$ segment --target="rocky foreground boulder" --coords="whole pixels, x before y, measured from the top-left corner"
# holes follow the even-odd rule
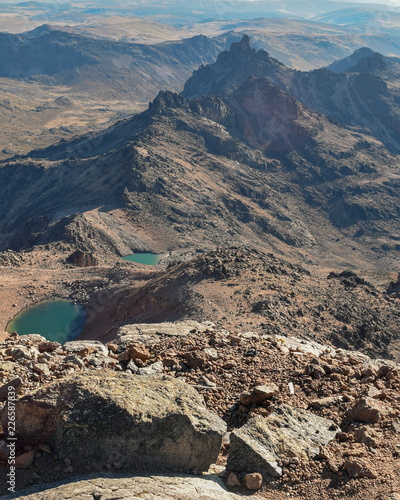
[[[231,433],[230,440],[230,451],[226,469],[237,472],[257,472],[267,477],[280,477],[283,469],[277,464],[287,457],[302,459],[313,458],[318,454],[320,446],[325,445],[334,440],[340,429],[335,423],[325,418],[319,417],[308,411],[300,409],[293,408],[288,405],[283,405],[267,417],[258,416],[249,420],[247,424]]]
[[[279,500],[294,498],[313,500],[353,499],[399,500],[400,434],[400,370],[394,361],[372,358],[359,352],[343,350],[303,339],[254,331],[233,333],[205,323],[204,328],[185,328],[185,334],[175,334],[180,324],[127,326],[111,344],[78,340],[61,345],[37,335],[20,336],[12,334],[0,343],[0,411],[3,415],[0,431],[0,484],[6,493],[4,475],[7,471],[7,429],[4,416],[10,386],[17,399],[18,426],[26,439],[19,438],[16,453],[17,492],[13,498],[94,499],[129,498],[126,489],[132,489],[132,498],[167,499],[169,495],[184,499],[233,498],[219,484],[215,474],[219,474],[229,488],[239,495],[256,489],[260,498]],[[198,458],[201,445],[214,463],[205,474],[198,467],[191,478],[177,470],[189,470],[188,463]],[[275,462],[282,475],[261,474],[254,456]],[[149,451],[164,450],[161,467],[155,463],[153,471],[140,460]],[[167,471],[177,449],[182,457],[188,457],[184,465]],[[130,469],[124,459],[135,450],[140,456]],[[221,439],[225,426],[215,414],[225,421],[232,439]],[[174,440],[177,422],[180,434],[188,436],[186,442]],[[212,454],[222,441],[222,447],[216,462]],[[64,439],[75,443],[78,450],[64,446]],[[126,432],[139,425],[142,433]],[[150,376],[144,374],[157,369],[161,374]],[[87,459],[95,449],[99,450],[94,459]],[[260,421],[261,433],[252,432]],[[43,427],[43,415],[50,417]],[[47,486],[54,481],[60,485]]]
[[[4,499],[20,498],[26,500],[88,500],[92,499],[111,500],[129,500],[137,498],[149,500],[191,500],[195,499],[208,500],[239,500],[242,496],[229,492],[224,488],[223,481],[214,475],[204,477],[192,477],[185,475],[143,475],[132,477],[107,475],[106,477],[94,477],[78,478],[73,482],[68,481],[52,485],[44,491],[40,486],[33,487],[16,495],[6,495]]]
[[[139,376],[108,371],[101,371],[70,376],[58,382],[54,382],[18,400],[15,409],[18,447],[27,446],[45,450],[38,464],[39,469],[48,469],[48,459],[45,447],[55,451],[70,473],[94,472],[103,470],[106,463],[121,472],[147,470],[154,471],[172,470],[191,471],[207,471],[210,465],[217,460],[226,428],[226,424],[204,406],[203,399],[195,389],[177,379],[165,375]],[[65,477],[65,470],[53,468],[46,479],[55,480]],[[5,409],[1,416],[3,428],[8,424]]]

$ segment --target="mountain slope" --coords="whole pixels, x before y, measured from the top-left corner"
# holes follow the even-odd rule
[[[241,41],[232,44],[230,50],[222,52],[218,57],[215,63],[207,66],[203,66],[194,72],[191,78],[189,78],[185,84],[182,94],[184,97],[191,98],[206,95],[222,95],[229,91],[233,90],[242,84],[251,76],[260,77],[264,77],[268,76],[272,83],[284,88],[290,81],[294,72],[275,59],[271,58],[267,52],[263,50],[257,51],[250,46],[250,39],[248,35],[244,35]]]
[[[36,245],[55,244],[57,249],[70,252],[77,248],[94,252],[103,261],[138,249],[162,251],[179,247],[204,248],[247,242],[301,259],[307,254],[320,263],[329,255],[330,265],[355,265],[394,257],[395,248],[396,220],[400,212],[397,184],[397,160],[375,139],[340,127],[308,109],[266,79],[250,79],[226,98],[210,97],[189,100],[170,92],[161,93],[144,113],[119,123],[104,132],[78,138],[1,164],[0,181],[4,187],[0,204],[0,248],[28,249]],[[380,228],[381,242],[376,236],[377,224]],[[354,233],[362,235],[354,241]]]
[[[106,302],[95,296],[93,300],[98,314],[93,315],[86,327],[84,337],[101,339],[105,341],[114,339],[119,326],[123,324],[170,321],[189,319],[202,320],[207,317],[213,317],[213,322],[225,328],[237,328],[241,331],[262,329],[266,333],[273,335],[285,335],[315,340],[325,343],[331,342],[337,347],[361,350],[372,355],[388,357],[394,343],[398,337],[399,320],[398,311],[400,306],[397,302],[389,301],[373,286],[350,271],[322,277],[313,276],[305,269],[269,254],[246,248],[227,248],[200,255],[188,261],[172,266],[142,286],[134,287],[125,284],[120,286]]]
[[[161,88],[179,88],[193,69],[204,63],[210,63],[225,46],[225,40],[213,40],[200,35],[187,40],[151,45],[124,43],[91,35],[84,35],[70,28],[61,28],[44,25],[34,30],[18,35],[0,34],[0,57],[2,61],[0,76],[4,78],[32,79],[43,83],[72,85],[86,92],[95,92],[102,96],[130,94],[132,100],[146,101],[153,98]]]

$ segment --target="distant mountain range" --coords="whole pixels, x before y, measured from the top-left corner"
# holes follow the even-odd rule
[[[295,16],[305,18],[313,16],[322,15],[335,11],[356,10],[361,8],[382,10],[386,11],[390,9],[387,4],[320,0],[321,1],[309,0],[302,1],[296,0],[290,0],[283,3],[272,0],[253,0],[249,1],[239,0],[233,0],[219,3],[212,0],[198,0],[188,3],[183,0],[165,0],[161,2],[154,0],[144,2],[137,0],[129,3],[118,1],[97,1],[95,5],[85,1],[60,4],[33,1],[21,2],[11,2],[0,4],[0,9],[5,12],[21,12],[31,11],[34,15],[51,16],[53,21],[81,14],[120,15],[140,17],[155,17],[176,25],[183,22],[204,21],[219,19],[247,19],[259,17],[273,16],[286,17]]]
[[[246,242],[299,258],[305,252],[318,262],[329,254],[330,265],[353,265],[359,263],[393,262],[400,247],[397,221],[400,214],[398,160],[394,153],[400,148],[395,135],[398,119],[398,95],[389,85],[395,76],[380,68],[373,72],[334,73],[324,69],[308,73],[295,72],[262,52],[251,49],[249,38],[245,37],[219,56],[216,63],[197,70],[185,87],[184,96],[171,92],[161,92],[144,113],[118,123],[106,131],[78,138],[1,163],[0,248],[28,249],[36,245],[67,245],[64,250],[80,249],[97,254],[100,260],[139,249],[170,248],[203,248]],[[251,68],[258,69],[255,77],[248,73]],[[372,105],[379,103],[379,115]],[[343,114],[341,123],[335,116]],[[388,99],[393,105],[383,106]]]
[[[132,100],[146,101],[153,98],[160,88],[179,88],[183,80],[199,65],[213,61],[222,48],[229,45],[235,35],[212,39],[202,36],[197,36],[190,39],[155,45],[145,45],[119,42],[94,36],[85,36],[69,28],[61,28],[44,25],[22,35],[0,34],[0,58],[2,62],[0,70],[0,77],[7,78],[30,79],[47,84],[57,84],[72,85],[100,95],[109,94],[116,96],[129,93]]]

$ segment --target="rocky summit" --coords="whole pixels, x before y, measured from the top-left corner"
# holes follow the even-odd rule
[[[288,496],[326,499],[327,484],[334,485],[334,498],[345,498],[349,491],[356,499],[368,492],[372,499],[389,493],[399,459],[397,444],[400,410],[397,394],[400,387],[400,376],[394,362],[371,358],[356,351],[347,351],[300,339],[248,332],[234,333],[208,325],[208,334],[179,323],[125,326],[114,343],[72,341],[62,346],[37,335],[23,336],[11,335],[0,344],[2,375],[1,400],[7,401],[8,387],[12,386],[19,398],[15,406],[17,435],[16,468],[20,488],[29,488],[18,493],[19,498],[80,498],[96,492],[106,498],[110,489],[123,496],[148,486],[150,498],[160,498],[162,487],[168,488],[164,498],[174,498],[174,492],[179,490],[185,499],[204,486],[204,499],[217,494],[224,498],[231,498],[264,484],[266,499],[271,488],[280,499]],[[1,415],[3,430],[0,452],[3,495],[6,491],[7,409],[5,405]],[[41,482],[59,481],[43,496]],[[220,479],[224,480],[233,493],[228,493]]]
[[[6,18],[14,33],[0,33],[0,143],[0,335],[0,494],[2,498],[104,500],[132,498],[198,500],[251,498],[270,500],[400,500],[400,443],[400,279],[399,268],[400,62],[395,12],[388,20],[350,8],[331,13],[335,5],[288,2],[274,19],[248,19],[261,2],[225,6],[200,1],[190,7],[181,2],[102,2],[101,8],[82,1],[47,12],[50,5],[32,1],[0,7],[0,29]],[[372,19],[383,32],[368,36],[361,20]],[[307,20],[287,19],[288,13],[307,16]],[[35,26],[45,16],[49,24]]]

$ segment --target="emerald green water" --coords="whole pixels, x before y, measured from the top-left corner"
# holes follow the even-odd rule
[[[16,331],[20,335],[35,334],[39,334],[51,341],[55,341],[62,344],[68,341],[73,340],[82,332],[85,323],[86,313],[82,306],[69,301],[59,300],[42,302],[22,311],[13,318],[6,328],[9,333]]]
[[[125,260],[141,264],[148,265],[157,265],[160,261],[164,254],[146,253],[136,253],[122,258]]]

